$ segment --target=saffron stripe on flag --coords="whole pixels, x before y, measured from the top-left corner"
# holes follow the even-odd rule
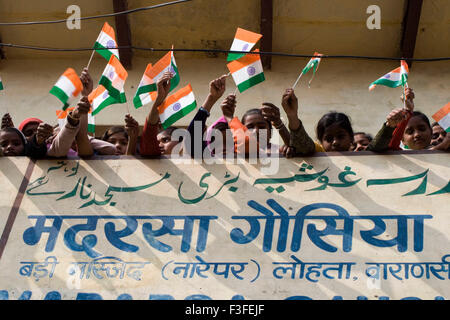
[[[165,129],[169,127],[180,119],[187,115],[197,107],[197,104],[195,100],[193,103],[187,106],[186,106],[176,113],[166,119],[165,120],[162,124],[163,128]]]
[[[446,132],[450,132],[450,102],[443,107],[435,113],[432,117]]]

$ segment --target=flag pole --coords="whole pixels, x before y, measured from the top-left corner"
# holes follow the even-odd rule
[[[93,48],[92,53],[90,57],[89,61],[86,68],[89,69],[89,67],[95,52],[95,48],[94,50]]]
[[[301,72],[294,84],[292,88],[293,90],[295,88],[300,79],[303,74],[303,72]]]

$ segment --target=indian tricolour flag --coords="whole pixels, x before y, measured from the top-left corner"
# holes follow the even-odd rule
[[[252,32],[241,28],[237,28],[237,29],[230,51],[241,51],[250,52],[256,43],[261,39],[262,35],[257,33]],[[231,61],[236,60],[246,55],[243,53],[234,53],[230,52],[227,57],[227,61]]]
[[[124,91],[124,87],[125,81],[128,75],[127,71],[125,69],[115,55],[111,55],[110,59],[100,79],[99,84],[104,86],[109,93],[109,95],[115,99],[120,103],[126,102],[126,99]]]
[[[431,117],[448,133],[450,132],[450,102],[449,102]]]
[[[241,93],[246,90],[255,85],[265,80],[263,69],[261,61],[259,54],[248,54],[227,64],[227,66],[238,88]],[[252,52],[259,52],[259,50],[257,49]]]
[[[3,84],[1,77],[0,78],[0,90],[3,90],[4,89]]]
[[[83,86],[81,81],[74,69],[68,68],[58,80],[49,92],[54,95],[64,104],[63,109],[67,109],[74,98],[76,98],[82,90]]]
[[[382,85],[387,86],[393,88],[400,86],[404,86],[407,85],[408,73],[409,71],[407,63],[403,60],[401,60],[401,66],[397,68],[386,74],[372,83],[369,87],[369,90],[373,90],[376,86],[377,85]]]
[[[152,77],[151,68],[152,70],[152,64],[148,64],[135,95],[133,99],[133,103],[136,109],[149,103],[155,100],[157,95],[155,83]]]
[[[185,87],[179,90],[172,95],[167,98],[163,104],[158,107],[160,120],[164,129],[167,128],[180,119],[195,109],[197,105],[194,94],[190,84]]]
[[[115,98],[111,97],[109,93],[104,86],[100,85],[96,88],[96,89],[92,91],[90,95],[88,97],[90,104],[91,102],[92,110],[92,114],[93,116],[100,112],[103,109],[108,106],[113,104],[122,103],[122,102],[116,100]]]
[[[119,60],[119,52],[117,48],[117,43],[114,30],[107,22],[105,22],[99,35],[94,45],[94,49],[103,57],[109,62],[111,55],[115,55]]]
[[[74,107],[70,107],[65,110],[56,110],[56,114],[58,122],[58,126],[61,128],[65,125],[66,119],[69,112],[74,110],[76,108]],[[90,111],[88,114],[88,127],[87,129],[89,133],[95,133],[95,118]]]

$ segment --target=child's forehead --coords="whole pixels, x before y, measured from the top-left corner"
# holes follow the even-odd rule
[[[17,132],[7,131],[0,131],[0,140],[4,141],[7,140],[21,140],[19,134]]]
[[[421,116],[412,116],[408,122],[407,126],[409,127],[421,125],[424,125],[428,126],[427,124]]]
[[[345,133],[348,134],[350,133],[338,123],[335,123],[325,128],[324,133],[324,134],[329,135]]]

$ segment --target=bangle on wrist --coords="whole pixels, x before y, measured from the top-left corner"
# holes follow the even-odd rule
[[[280,129],[285,126],[283,122],[281,121],[277,124],[278,123],[273,123],[273,125],[276,129]]]

